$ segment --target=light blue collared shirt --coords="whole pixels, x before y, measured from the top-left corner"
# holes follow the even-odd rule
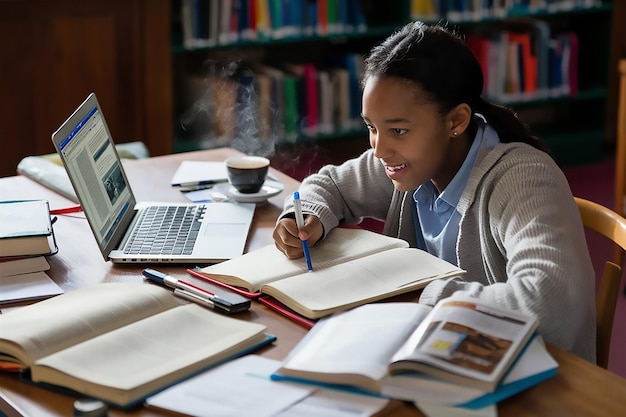
[[[456,208],[476,160],[480,145],[484,142],[487,148],[491,148],[501,141],[493,129],[489,129],[487,135],[482,117],[476,117],[478,124],[478,130],[466,158],[461,167],[452,180],[441,194],[437,195],[438,191],[431,181],[426,182],[418,187],[413,195],[421,229],[416,231],[417,235],[417,241],[421,243],[428,252],[457,266],[456,245],[460,220],[460,214]]]

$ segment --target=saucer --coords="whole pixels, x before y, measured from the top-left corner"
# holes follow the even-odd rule
[[[266,180],[260,191],[256,193],[241,193],[229,184],[220,184],[213,187],[216,191],[222,192],[238,202],[245,203],[261,203],[266,201],[270,198],[282,192],[284,188],[284,184],[276,181]]]

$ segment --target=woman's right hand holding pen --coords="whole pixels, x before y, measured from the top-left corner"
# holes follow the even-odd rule
[[[276,247],[290,259],[297,259],[303,257],[304,253],[302,245],[302,240],[308,240],[308,245],[313,246],[323,236],[323,227],[321,222],[317,216],[309,214],[305,218],[303,228],[299,232],[295,219],[287,217],[280,220],[275,227],[273,234]]]

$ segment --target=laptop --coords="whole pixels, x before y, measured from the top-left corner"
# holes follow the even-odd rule
[[[195,264],[216,263],[242,255],[254,214],[255,204],[229,203],[197,203],[137,202],[129,183],[96,96],[92,92],[85,100],[52,135],[52,141],[63,163],[104,259],[117,263],[191,263]]]

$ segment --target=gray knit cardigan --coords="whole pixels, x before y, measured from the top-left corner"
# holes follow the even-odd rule
[[[534,315],[540,319],[539,331],[546,341],[595,363],[595,283],[593,270],[580,217],[567,181],[562,172],[549,155],[523,143],[500,143],[491,149],[481,148],[467,184],[457,207],[461,215],[456,248],[458,266],[468,271],[464,277],[431,282],[423,291],[419,302],[431,305],[457,291]],[[398,192],[385,174],[383,166],[370,149],[357,158],[348,161],[339,166],[327,166],[304,180],[299,190],[305,212],[314,214],[320,218],[326,232],[342,223],[357,224],[366,216],[386,221],[383,233],[404,239],[415,248],[416,240],[411,193]],[[287,198],[282,216],[294,210]]]

